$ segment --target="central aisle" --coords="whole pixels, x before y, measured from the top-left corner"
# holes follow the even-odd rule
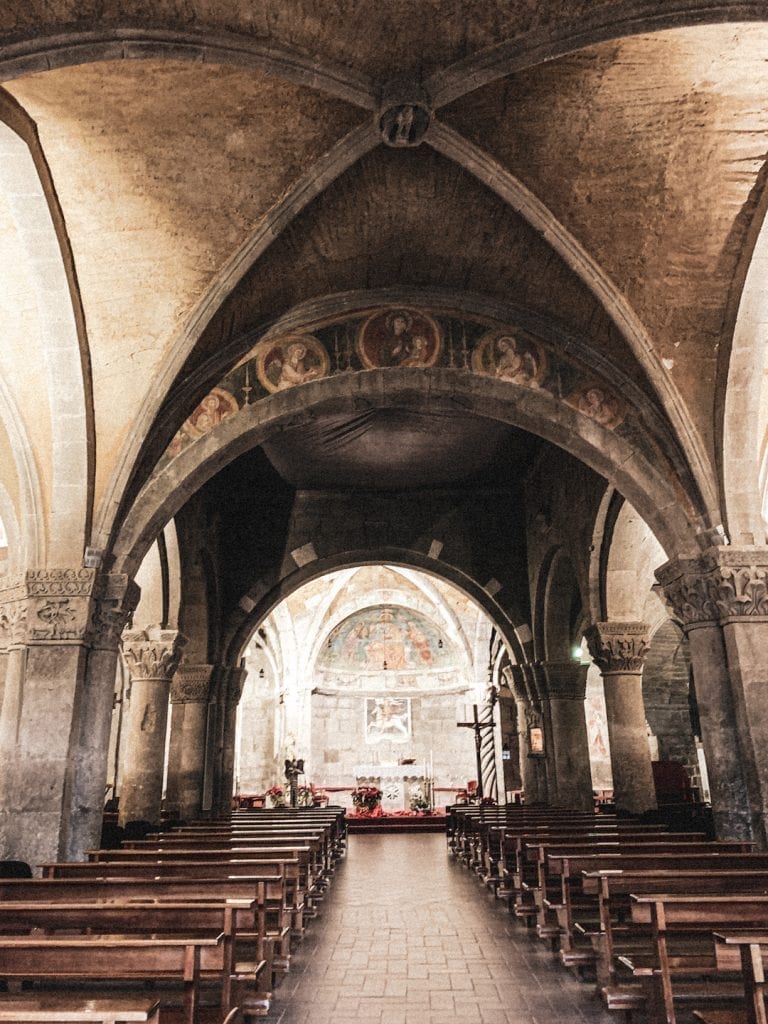
[[[444,835],[356,835],[350,836],[347,858],[340,864],[318,918],[310,922],[307,934],[293,959],[292,971],[277,988],[268,1022],[283,1024],[500,1024],[604,1024],[616,1022],[601,1006],[587,983],[580,983],[555,962],[551,953],[526,935],[525,929],[511,918],[503,905],[487,895],[476,878],[449,858]]]

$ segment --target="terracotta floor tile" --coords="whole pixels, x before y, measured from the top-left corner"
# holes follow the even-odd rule
[[[341,862],[317,918],[310,922],[305,938],[293,956],[291,971],[277,988],[267,1024],[487,1024],[615,1024],[588,987],[566,972],[547,949],[530,937],[523,926],[511,917],[502,903],[491,900],[476,878],[448,857],[444,835],[351,835],[347,857]]]

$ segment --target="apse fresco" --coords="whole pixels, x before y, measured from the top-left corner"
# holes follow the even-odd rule
[[[415,611],[395,605],[388,605],[360,610],[347,618],[331,632],[318,658],[318,667],[326,671],[353,673],[390,671],[420,673],[426,670],[450,668],[456,661],[452,644],[429,619]]]

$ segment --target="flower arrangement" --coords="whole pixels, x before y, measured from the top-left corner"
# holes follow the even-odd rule
[[[378,787],[372,786],[359,786],[352,790],[351,795],[352,801],[356,809],[357,813],[372,812],[379,806],[383,792]]]
[[[313,786],[298,786],[296,790],[296,798],[297,806],[302,807],[308,807],[312,805],[313,791]]]
[[[281,806],[285,806],[284,792],[282,786],[275,784],[267,790],[265,795],[268,796],[273,807]]]
[[[424,795],[419,793],[413,796],[410,801],[410,809],[417,812],[425,813],[430,810],[430,806],[429,802]]]

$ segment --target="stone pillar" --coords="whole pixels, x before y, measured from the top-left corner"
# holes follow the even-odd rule
[[[765,824],[768,807],[768,552],[765,547],[741,548],[713,547],[695,559],[677,559],[662,566],[656,573],[670,607],[688,635],[717,835],[722,839],[754,839],[763,846],[768,845]]]
[[[520,765],[525,803],[530,804],[548,804],[547,774],[545,753],[533,750],[531,743],[531,729],[538,729],[544,738],[545,727],[540,700],[535,684],[532,665],[513,665],[511,669],[511,685],[517,706],[517,718],[519,733]]]
[[[125,574],[110,574],[99,577],[95,590],[89,638],[90,642],[79,709],[73,728],[72,750],[69,760],[69,789],[73,806],[64,824],[63,859],[80,860],[87,850],[97,845],[100,838],[108,770],[109,746],[114,690],[122,631],[128,618],[138,603],[139,587]]]
[[[172,680],[170,692],[171,712],[170,739],[166,802],[169,807],[177,808],[181,819],[193,819],[199,817],[202,810],[206,747],[206,736],[209,696],[209,687],[213,666],[204,664],[181,664]]]
[[[214,791],[213,813],[220,815],[230,813],[233,790],[236,723],[237,710],[247,672],[244,667],[220,666],[217,673],[218,679],[218,701],[219,741],[217,761],[216,783]]]
[[[649,646],[649,627],[642,623],[600,622],[590,627],[585,633],[592,658],[600,669],[603,677],[616,810],[637,814],[656,808],[655,788],[648,742],[642,691],[642,671],[645,655]]]
[[[541,688],[542,702],[549,708],[550,738],[554,779],[554,794],[550,794],[552,802],[560,806],[591,810],[594,806],[585,710],[585,696],[588,666],[574,662],[542,663],[543,683]]]
[[[176,670],[184,639],[177,631],[151,627],[146,631],[128,632],[123,635],[123,652],[131,674],[131,704],[126,733],[126,762],[120,791],[119,818],[121,824],[131,820],[160,821],[166,731],[171,680]]]
[[[121,616],[129,585],[126,577],[103,576],[94,569],[75,568],[29,571],[5,580],[0,595],[0,647],[9,654],[0,720],[0,845],[6,857],[24,860],[34,866],[42,862],[78,857],[98,839],[105,789],[107,748],[100,722],[109,715],[114,674],[105,680],[99,670],[100,616],[106,607],[119,606]]]

